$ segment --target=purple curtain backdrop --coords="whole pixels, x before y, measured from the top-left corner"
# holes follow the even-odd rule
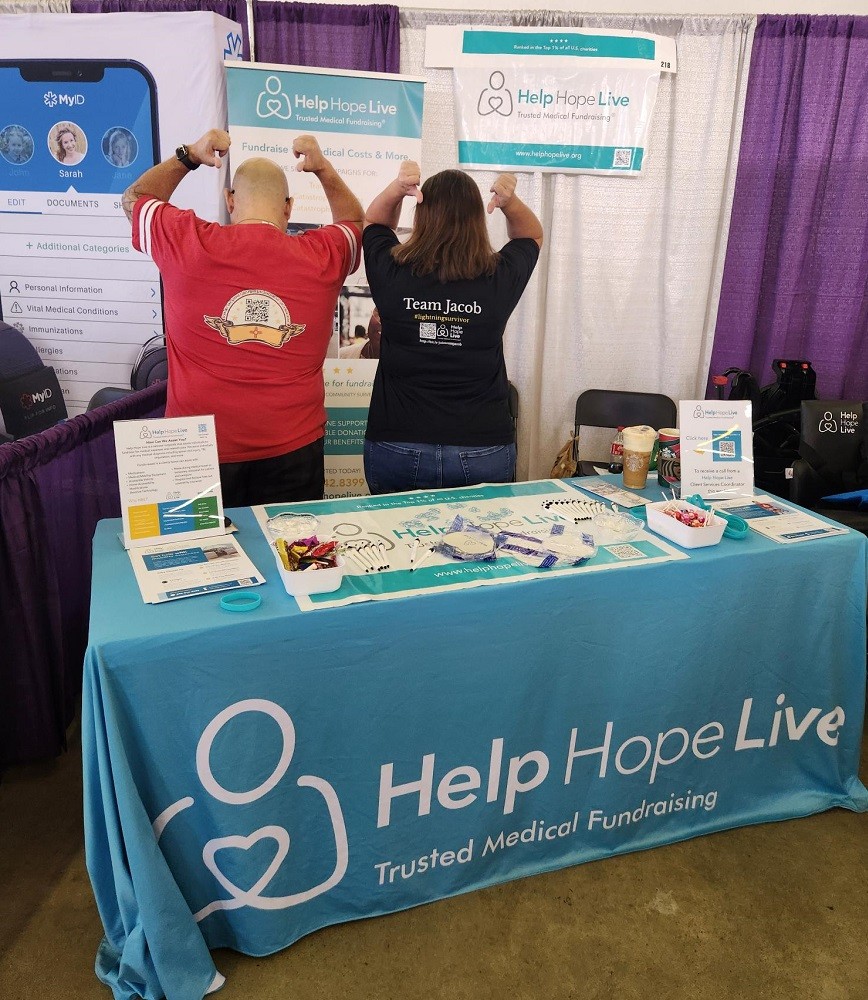
[[[710,372],[718,375],[731,365],[748,369],[761,383],[770,382],[773,358],[809,359],[817,370],[817,397],[868,399],[868,63],[868,17],[791,15],[759,17],[754,39],[732,216]]]
[[[247,8],[245,0],[71,0],[71,13],[107,13],[130,12],[146,13],[159,12],[181,12],[210,11],[237,22],[241,25],[243,41],[243,59],[250,60],[247,17]]]
[[[399,9],[390,5],[352,5],[276,2],[268,0],[253,0],[253,11],[256,61],[261,62],[340,69],[395,73],[399,72],[400,57],[399,38]]]
[[[74,714],[80,688],[89,617],[92,537],[98,519],[121,516],[112,423],[117,419],[139,419],[163,414],[167,384],[160,383],[21,440],[0,446],[0,712],[0,767],[54,756],[65,748],[65,732]]]

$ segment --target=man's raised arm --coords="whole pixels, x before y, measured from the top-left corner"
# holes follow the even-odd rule
[[[140,197],[147,195],[167,202],[183,178],[192,170],[202,164],[219,168],[231,142],[229,134],[223,130],[212,129],[190,146],[186,147],[186,155],[189,166],[175,155],[146,171],[126,189],[122,197],[122,207],[128,219],[132,222],[133,207]]]
[[[316,139],[310,135],[303,135],[296,138],[293,143],[293,153],[300,161],[296,169],[300,171],[313,173],[319,181],[327,198],[334,222],[349,222],[362,229],[363,213],[361,204],[323,154]]]

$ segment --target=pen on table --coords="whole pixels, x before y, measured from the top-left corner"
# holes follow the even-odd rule
[[[412,568],[414,565],[418,549],[419,541],[418,537],[415,537],[412,544],[410,556],[410,567]]]
[[[411,572],[420,566],[433,552],[433,548],[428,547],[419,559],[414,564],[411,568]]]

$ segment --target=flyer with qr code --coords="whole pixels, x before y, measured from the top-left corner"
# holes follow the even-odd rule
[[[743,400],[681,400],[679,404],[679,421],[681,444],[681,496],[690,496],[697,494],[707,499],[724,499],[753,494],[754,482],[752,415],[752,402]]]
[[[793,507],[772,496],[760,495],[747,500],[743,498],[720,502],[716,509],[730,513],[747,521],[753,530],[779,543],[786,544],[848,533],[846,527],[829,523],[802,510]]]

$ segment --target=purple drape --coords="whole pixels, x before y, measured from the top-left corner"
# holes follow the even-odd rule
[[[809,359],[816,369],[818,398],[868,398],[868,57],[868,17],[791,15],[759,17],[754,39],[732,215],[710,373],[714,375],[733,365],[748,369],[762,382],[770,381],[773,358]]]
[[[143,418],[163,414],[167,384],[160,383],[27,438],[0,446],[0,696],[0,766],[54,756],[65,746],[65,731],[73,716],[79,691],[88,626],[92,536],[98,519],[120,516],[113,420]]]
[[[249,60],[250,54],[247,19],[247,8],[245,0],[71,0],[71,13],[107,13],[130,12],[146,13],[155,12],[182,12],[209,11],[223,16],[240,24],[242,30],[243,46],[243,58]]]
[[[378,72],[398,73],[400,61],[399,36],[399,9],[390,5],[356,5],[274,2],[267,0],[253,0],[255,58],[259,62]]]

